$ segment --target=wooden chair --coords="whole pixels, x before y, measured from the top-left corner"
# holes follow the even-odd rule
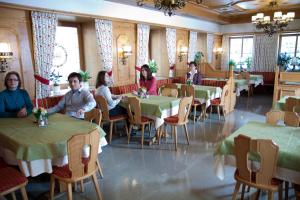
[[[16,200],[15,191],[20,189],[21,191],[22,198],[25,200],[29,200],[28,199],[25,187],[27,185],[28,181],[26,177],[21,173],[15,169],[8,166],[6,164],[1,158],[0,161],[0,197],[4,197],[3,196],[8,194],[11,193],[12,197],[13,200]]]
[[[300,121],[300,116],[297,114],[299,113],[286,111],[284,117],[284,122],[286,126],[299,127]]]
[[[284,117],[284,112],[275,110],[273,110],[266,113],[266,123],[273,125],[277,125],[278,121],[282,120],[284,118],[283,115]]]
[[[67,147],[68,159],[68,164],[64,166],[60,167],[54,167],[53,172],[51,175],[50,184],[50,199],[53,200],[54,194],[55,182],[55,178],[62,182],[66,183],[68,196],[68,200],[72,200],[72,184],[90,177],[92,177],[93,182],[96,190],[98,199],[102,199],[100,190],[99,185],[97,179],[96,173],[98,169],[97,164],[98,151],[100,136],[97,130],[95,130],[88,134],[81,134],[72,136],[68,141]],[[90,145],[90,157],[83,159],[82,156],[82,150],[85,145]]]
[[[295,105],[296,106],[300,106],[300,99],[295,98],[291,97],[290,97],[288,98],[287,98],[285,103],[284,106],[284,111],[287,111],[292,112]]]
[[[126,121],[128,118],[128,116],[126,115],[121,115],[110,117],[109,115],[109,111],[107,102],[105,98],[101,96],[95,96],[95,100],[98,106],[102,112],[102,120],[101,125],[102,123],[102,122],[106,122],[110,124],[109,141],[110,144],[112,140],[112,135],[113,129],[115,122],[121,121],[125,121],[125,128],[127,136],[128,136],[128,128],[126,122]]]
[[[245,185],[252,187],[258,188],[258,193],[257,200],[261,190],[268,190],[268,199],[271,200],[273,199],[274,192],[279,191],[279,199],[282,200],[282,181],[274,178],[275,173],[276,171],[278,155],[279,147],[270,140],[264,140],[262,139],[254,140],[244,135],[240,135],[234,138],[236,165],[237,169],[236,169],[234,177],[237,182],[236,183],[235,188],[232,199],[235,200],[241,184],[243,184],[242,193],[242,198],[243,198],[245,187]],[[260,157],[260,169],[256,171],[252,171],[251,167],[249,166],[248,155],[249,151],[257,153]]]
[[[202,105],[201,104],[199,101],[195,100],[195,91],[193,86],[191,85],[182,85],[181,87],[182,97],[192,97],[192,101],[193,111],[194,115],[193,113],[193,121],[195,124],[196,116],[197,107]],[[201,116],[200,114],[199,118]]]
[[[101,124],[102,114],[100,110],[96,108],[92,109],[91,111],[87,112],[84,113],[84,120],[88,121],[92,123],[94,120],[95,122],[99,127]],[[103,174],[99,159],[97,157],[97,164],[100,176],[102,177],[100,178],[103,178]],[[81,184],[81,188],[83,189],[83,181]]]
[[[222,111],[224,119],[225,119],[226,111],[224,108],[226,103],[226,100],[229,94],[229,86],[227,84],[223,87],[222,91],[221,98],[214,99],[209,103],[211,103],[210,114],[212,113],[212,108],[213,106],[217,107],[217,111],[219,118],[220,121],[220,109],[221,107]]]
[[[101,125],[102,115],[101,111],[99,109],[95,108],[91,110],[92,111],[86,112],[84,114],[84,120],[91,122],[95,121],[95,123],[99,126]]]
[[[285,96],[300,96],[300,88],[296,89],[280,89],[280,98],[284,97]]]
[[[164,88],[178,89],[177,85],[175,83],[172,83],[168,84],[164,84]]]
[[[248,84],[248,98],[251,94],[253,97],[253,86],[254,85],[250,84],[250,73],[248,72],[241,72],[241,74],[242,78],[246,80]]]
[[[129,132],[130,134],[131,132],[134,125],[140,125],[141,127],[142,134],[141,141],[141,145],[143,149],[144,139],[144,133],[145,125],[149,124],[149,133],[151,132],[150,127],[153,120],[146,117],[142,116],[141,111],[141,107],[139,99],[136,97],[129,97],[128,100],[127,110],[129,118],[130,125]],[[130,141],[130,135],[129,133],[128,135],[128,144]]]
[[[163,88],[162,91],[162,96],[173,97],[177,98],[178,96],[178,90],[173,88]]]
[[[173,132],[172,134],[174,135],[175,149],[177,152],[177,126],[184,126],[184,127],[186,138],[188,144],[189,146],[189,139],[188,132],[187,128],[188,118],[190,111],[193,99],[193,97],[191,96],[189,97],[183,97],[180,102],[179,107],[178,115],[168,117],[164,119],[164,123],[166,127],[166,125],[171,125]],[[158,133],[158,140],[160,144],[160,138],[162,134],[162,127],[160,127]]]
[[[293,112],[295,112],[299,114],[300,116],[300,105],[298,106],[294,106],[293,108]]]

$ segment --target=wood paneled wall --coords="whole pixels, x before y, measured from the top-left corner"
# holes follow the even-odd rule
[[[186,30],[177,29],[176,32],[176,39],[177,43],[176,46],[177,50],[176,51],[176,76],[184,76],[188,71],[187,63],[188,61],[188,55],[183,55],[182,57],[182,61],[179,60],[180,50],[181,47],[183,46],[188,47],[189,45],[189,32],[190,31]]]
[[[166,32],[165,28],[160,28],[162,29],[158,29],[152,30],[150,32],[150,39],[149,43],[150,45],[150,52],[149,50],[150,56],[149,54],[150,59],[153,59],[157,62],[158,66],[158,70],[157,75],[160,76],[165,77],[169,77],[169,66],[167,50],[166,37]]]
[[[113,70],[114,86],[122,85],[131,84],[135,82],[135,73],[136,51],[136,28],[134,23],[117,22],[113,21]],[[92,77],[89,81],[90,85],[95,85],[97,74],[100,71],[104,69],[98,49],[96,35],[95,24],[94,20],[90,22],[87,22],[82,24],[84,49],[85,64],[85,68],[90,72]],[[128,37],[128,43],[132,48],[132,55],[127,58],[125,66],[120,60],[120,55],[118,55],[117,40],[121,35]]]
[[[216,70],[221,70],[221,59],[222,55],[217,55],[214,51],[213,56],[213,60],[211,64],[212,67],[213,65]],[[213,48],[214,50],[218,48],[221,48],[222,46],[222,36],[220,35],[214,35],[214,48]]]
[[[35,93],[35,88],[33,76],[34,72],[33,63],[32,36],[30,18],[30,12],[26,11],[4,8],[0,7],[0,42],[6,42],[10,43],[11,49],[13,53],[13,58],[10,63],[10,71],[16,71],[20,74],[22,81],[21,83],[23,88],[24,88],[28,91],[30,96],[33,98]],[[4,89],[4,81],[5,73],[0,73],[0,91]]]

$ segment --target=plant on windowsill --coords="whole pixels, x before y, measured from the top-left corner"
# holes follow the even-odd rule
[[[60,92],[60,84],[59,86],[60,78],[63,77],[59,74],[58,70],[56,73],[55,69],[51,72],[50,77],[50,81],[54,82],[53,83],[53,91],[55,94],[59,94]]]
[[[281,67],[279,68],[283,71],[286,71],[288,69],[288,65],[289,65],[291,59],[292,59],[290,55],[289,55],[285,52],[286,53],[281,53],[279,54],[277,64]]]
[[[236,62],[234,60],[230,59],[229,63],[227,64],[229,64],[229,68],[232,69],[234,69],[235,65],[236,67]]]
[[[148,65],[150,69],[150,71],[151,71],[153,76],[156,76],[157,70],[158,72],[158,67],[156,61],[152,59],[152,60],[149,61]]]
[[[92,78],[89,74],[89,72],[87,71],[81,71],[79,72],[82,77],[83,87],[83,88],[88,89],[89,89],[89,84],[88,80],[91,78]]]
[[[245,59],[245,63],[247,67],[247,71],[251,71],[250,70],[252,63],[252,57],[248,57]]]
[[[200,64],[202,59],[204,58],[204,54],[200,51],[199,51],[195,54],[194,58],[194,62],[195,62],[198,67],[199,65]]]

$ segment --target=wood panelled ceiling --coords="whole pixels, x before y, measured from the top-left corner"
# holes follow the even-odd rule
[[[296,18],[300,18],[300,0],[277,0],[278,6],[271,8],[268,6],[270,2],[275,0],[202,0],[202,4],[197,4],[195,0],[189,0],[184,8],[176,12],[177,15],[183,15],[216,22],[221,24],[238,23],[243,23],[251,21],[251,16],[255,13],[261,12],[268,13],[272,16],[275,11],[279,10],[284,13],[288,11],[294,11],[296,14]],[[107,0],[130,5],[136,5],[136,0]],[[153,0],[144,0],[144,9],[154,9],[153,4]]]

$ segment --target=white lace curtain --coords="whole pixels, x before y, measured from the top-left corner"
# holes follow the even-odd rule
[[[214,42],[214,35],[212,34],[207,34],[207,61],[208,63],[212,63],[213,54]]]
[[[140,73],[140,68],[143,64],[147,64],[148,62],[148,57],[149,51],[148,46],[149,48],[149,42],[150,26],[145,24],[138,24],[137,27],[137,51],[136,70],[136,74],[137,82],[139,81]]]
[[[225,71],[229,70],[229,52],[230,54],[229,49],[229,36],[227,35],[223,35],[222,40],[222,49],[223,53],[221,59],[221,68],[224,72]]]
[[[274,35],[270,37],[266,35],[262,34],[256,34],[258,35],[254,35],[254,46],[253,67],[253,71],[267,72],[271,72],[275,71],[275,70],[277,63],[278,39],[278,34],[274,34]]]
[[[112,33],[113,35],[112,28],[112,21],[107,20],[95,19],[96,36],[97,38],[98,50],[100,58],[103,64],[103,70],[107,71],[110,77],[110,81],[111,81],[109,85],[113,85],[113,77],[112,73],[113,61],[112,56],[113,58],[112,43]]]
[[[173,77],[174,75],[175,66],[176,60],[176,29],[170,28],[166,28],[166,35],[167,45],[168,59],[170,68],[169,73],[169,77]]]
[[[40,12],[33,11],[31,12],[33,31],[34,55],[35,71],[41,76],[46,79],[50,80],[50,70],[52,69],[53,63],[54,51],[57,22],[58,21],[57,14],[52,13]],[[50,90],[49,85],[44,85],[37,81],[36,82],[36,98],[38,99],[48,97],[50,94]]]
[[[195,53],[196,55],[197,45],[197,32],[191,31],[190,30],[189,41],[189,45],[188,58],[188,62],[194,61]]]

